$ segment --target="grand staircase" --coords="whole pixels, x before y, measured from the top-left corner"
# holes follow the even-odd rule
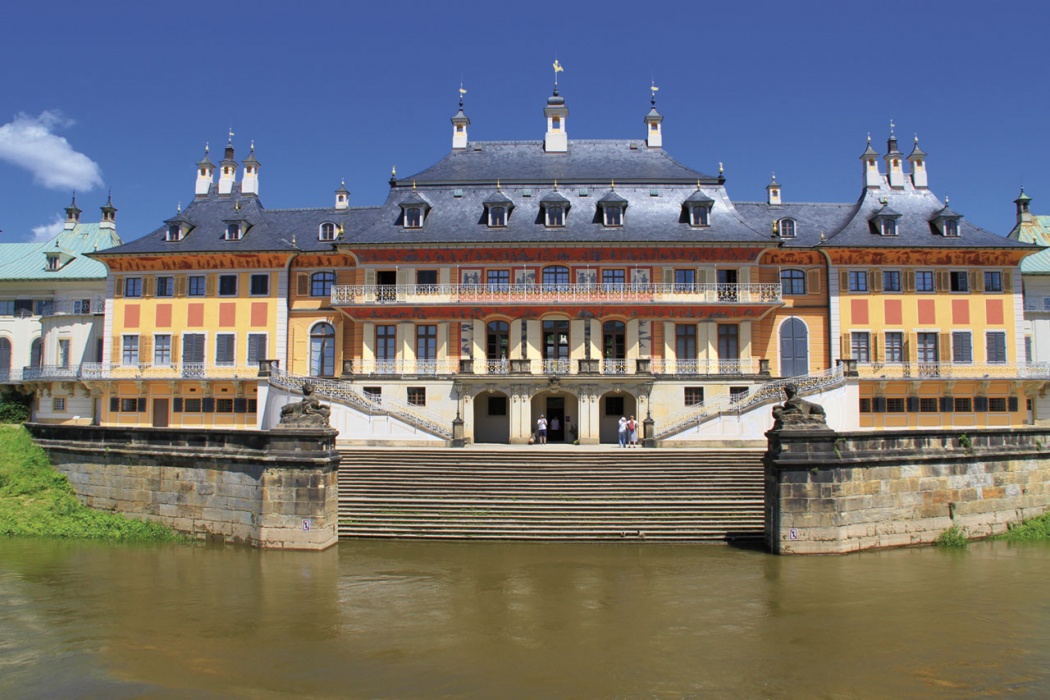
[[[607,446],[588,448],[547,445],[519,449],[472,447],[464,449],[390,448],[351,447],[343,449],[339,478],[339,536],[347,538],[422,538],[461,539],[702,542],[759,542],[763,531],[763,471],[760,450],[621,449]]]

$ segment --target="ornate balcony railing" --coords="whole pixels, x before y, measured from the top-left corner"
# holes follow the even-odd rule
[[[388,304],[412,305],[497,304],[632,304],[655,303],[686,304],[774,304],[782,301],[781,285],[777,283],[755,283],[751,284],[634,284],[614,285],[592,284],[500,284],[352,285],[332,286],[331,303],[336,306],[368,306]]]
[[[22,381],[60,380],[75,380],[79,378],[81,367],[78,365],[44,365],[33,367],[25,367],[21,372],[21,377]]]
[[[72,300],[54,301],[42,316],[73,315],[100,315],[105,313],[105,300],[102,296],[82,299]]]
[[[734,360],[668,360],[644,358],[628,359],[581,358],[533,359],[518,358],[493,360],[452,357],[440,360],[344,360],[342,367],[342,376],[444,376],[457,374],[480,375],[592,375],[621,376],[658,374],[681,375],[745,375],[759,373],[762,360],[756,359]]]
[[[363,375],[412,376],[422,375],[426,376],[449,375],[457,372],[460,366],[458,358],[450,358],[446,360],[360,360],[344,361],[343,374]]]
[[[903,379],[942,378],[965,379],[1050,379],[1050,363],[967,363],[945,362],[893,363],[869,363],[857,362],[857,370],[860,377],[868,379]]]
[[[652,370],[653,374],[678,375],[712,375],[755,374],[759,372],[759,359],[740,359],[680,360],[653,358],[652,363]]]
[[[107,367],[104,363],[83,363],[76,378],[85,379],[233,379],[255,378],[258,374],[258,365],[246,365],[203,363],[184,363],[162,364],[147,363],[129,364],[115,364]]]

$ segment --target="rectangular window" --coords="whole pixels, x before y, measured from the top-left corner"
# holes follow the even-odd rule
[[[605,416],[610,417],[622,417],[624,414],[624,398],[621,396],[607,396],[605,399]]]
[[[619,291],[624,289],[626,282],[626,274],[624,269],[602,269],[602,282],[603,288],[607,291]]]
[[[331,288],[335,281],[335,276],[334,272],[326,271],[313,273],[310,278],[310,296],[315,297],[330,297],[331,293]]]
[[[486,282],[490,289],[506,289],[510,284],[510,274],[509,270],[488,270],[486,274]]]
[[[488,403],[487,414],[490,416],[507,416],[507,397],[490,395],[488,398]]]
[[[60,368],[69,368],[71,359],[71,340],[67,338],[58,339],[58,364]]]
[[[952,341],[952,359],[953,363],[969,364],[973,362],[971,332],[956,331],[951,333]]]
[[[205,296],[206,292],[206,277],[203,275],[192,275],[188,277],[188,287],[187,292],[188,296]]]
[[[969,292],[969,276],[967,271],[953,271],[955,270],[949,272],[950,282],[950,291],[955,292]]]
[[[257,365],[259,361],[267,359],[267,350],[268,338],[266,334],[250,333],[248,336],[248,354],[247,361],[249,365],[253,366]]]
[[[1003,292],[1002,281],[1002,273],[999,271],[984,271],[984,288],[986,292]]]
[[[2,300],[0,303],[0,316],[13,316],[15,313],[15,307],[14,300]]]
[[[220,275],[219,278],[218,294],[221,296],[237,296],[237,285],[238,275]]]
[[[253,296],[269,296],[270,276],[267,272],[261,274],[252,274],[250,278],[250,294]]]
[[[1007,397],[988,397],[988,412],[1007,412]]]
[[[719,360],[735,360],[739,359],[739,326],[735,324],[718,324],[717,328],[718,346],[718,356]]]
[[[201,413],[203,406],[202,398],[185,398],[183,401],[183,412],[188,413]]]
[[[1032,363],[1033,359],[1033,340],[1031,336],[1025,336],[1024,341],[1025,362]]]
[[[916,286],[916,291],[926,293],[935,292],[934,275],[932,270],[921,270],[915,272]]]
[[[955,397],[953,400],[954,412],[959,413],[968,413],[973,411],[973,402],[971,397]]]
[[[886,270],[882,272],[883,292],[890,293],[901,292],[901,272],[898,270]]]
[[[427,286],[432,287],[438,284],[438,270],[417,270],[416,275],[416,284],[419,286]]]
[[[695,281],[696,269],[675,269],[674,274],[675,284],[674,291],[685,292],[693,291],[695,287]]]
[[[905,398],[901,397],[886,397],[886,412],[893,413],[905,413]]]
[[[120,412],[127,412],[134,413],[139,411],[139,398],[120,398],[119,407]]]
[[[375,327],[376,337],[375,357],[377,361],[390,362],[396,360],[396,325],[379,325]]]
[[[921,332],[916,334],[917,342],[917,360],[919,363],[932,364],[940,362],[939,349],[938,334],[930,332]]]
[[[142,297],[142,277],[129,277],[125,279],[124,288],[124,297]]]
[[[925,413],[934,413],[939,411],[939,402],[937,397],[920,397],[919,404],[919,411]]]
[[[373,401],[381,401],[382,392],[382,388],[377,386],[368,386],[361,388],[366,397]]]
[[[849,292],[864,292],[868,291],[868,273],[864,270],[851,270],[849,273]]]
[[[426,406],[426,389],[423,387],[407,387],[407,397],[409,405]]]
[[[66,407],[66,397],[54,397],[52,403],[52,412],[64,412]]]
[[[246,400],[247,408],[247,413],[257,413],[257,399],[252,398]]]
[[[1006,340],[1006,336],[1005,332],[994,331],[996,332],[986,332],[987,358],[988,363],[1007,363]]]
[[[678,324],[675,326],[676,344],[676,358],[679,360],[695,360],[697,356],[696,336],[697,328],[695,324]]]
[[[135,335],[127,335],[123,337],[122,358],[122,364],[130,366],[138,365],[139,361],[139,336]]]
[[[729,389],[730,402],[735,403],[747,398],[749,394],[749,388],[744,386],[730,386]]]
[[[216,341],[215,364],[223,366],[231,366],[235,365],[236,334],[224,333],[220,333],[215,335]]]
[[[436,360],[437,334],[437,325],[418,325],[416,328],[416,356],[418,361],[431,361]]]
[[[14,314],[16,317],[23,318],[29,317],[33,315],[33,300],[27,299],[19,299],[14,301]]]
[[[866,332],[851,332],[851,350],[852,358],[859,362],[867,363],[870,362],[870,333]]]
[[[40,316],[47,316],[52,315],[54,306],[54,301],[49,299],[44,300],[34,300],[34,314]]]
[[[154,335],[154,365],[167,366],[171,363],[171,334]]]
[[[174,277],[170,276],[160,276],[156,278],[156,297],[170,297],[174,296]]]
[[[215,401],[215,413],[234,413],[234,398],[217,398]]]
[[[785,295],[804,295],[806,292],[806,281],[805,274],[802,270],[792,269],[786,269],[781,272],[781,277],[782,293]]]
[[[684,406],[693,406],[703,404],[704,396],[704,392],[703,387],[684,387]]]
[[[83,300],[74,300],[73,305],[73,313],[77,315],[85,315],[91,313],[91,301],[87,299]]]
[[[885,335],[885,361],[889,363],[900,363],[904,362],[903,332],[887,332]]]
[[[183,346],[182,357],[183,363],[196,364],[203,364],[205,360],[205,334],[183,334]]]
[[[870,398],[865,397],[859,399],[859,405],[858,409],[860,413],[872,413],[872,403]]]

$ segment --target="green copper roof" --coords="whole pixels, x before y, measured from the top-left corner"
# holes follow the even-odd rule
[[[89,258],[84,254],[120,245],[122,241],[113,229],[102,229],[98,223],[77,224],[71,229],[64,230],[55,237],[44,242],[0,244],[0,280],[106,279],[107,269],[103,263]],[[47,270],[48,252],[58,253],[60,262],[57,270]]]
[[[1050,216],[1033,216],[1032,220],[1019,223],[1010,233],[1007,237],[1025,243],[1034,243],[1044,246],[1050,246]],[[1025,257],[1020,264],[1022,274],[1050,274],[1050,247],[1037,253]]]

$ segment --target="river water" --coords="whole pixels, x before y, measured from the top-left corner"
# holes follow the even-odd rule
[[[19,698],[1043,698],[1050,697],[1050,544],[975,543],[964,551],[920,548],[831,557],[789,558],[720,546],[395,542],[345,542],[324,553],[288,553],[199,545],[132,546],[0,539],[0,698]]]

